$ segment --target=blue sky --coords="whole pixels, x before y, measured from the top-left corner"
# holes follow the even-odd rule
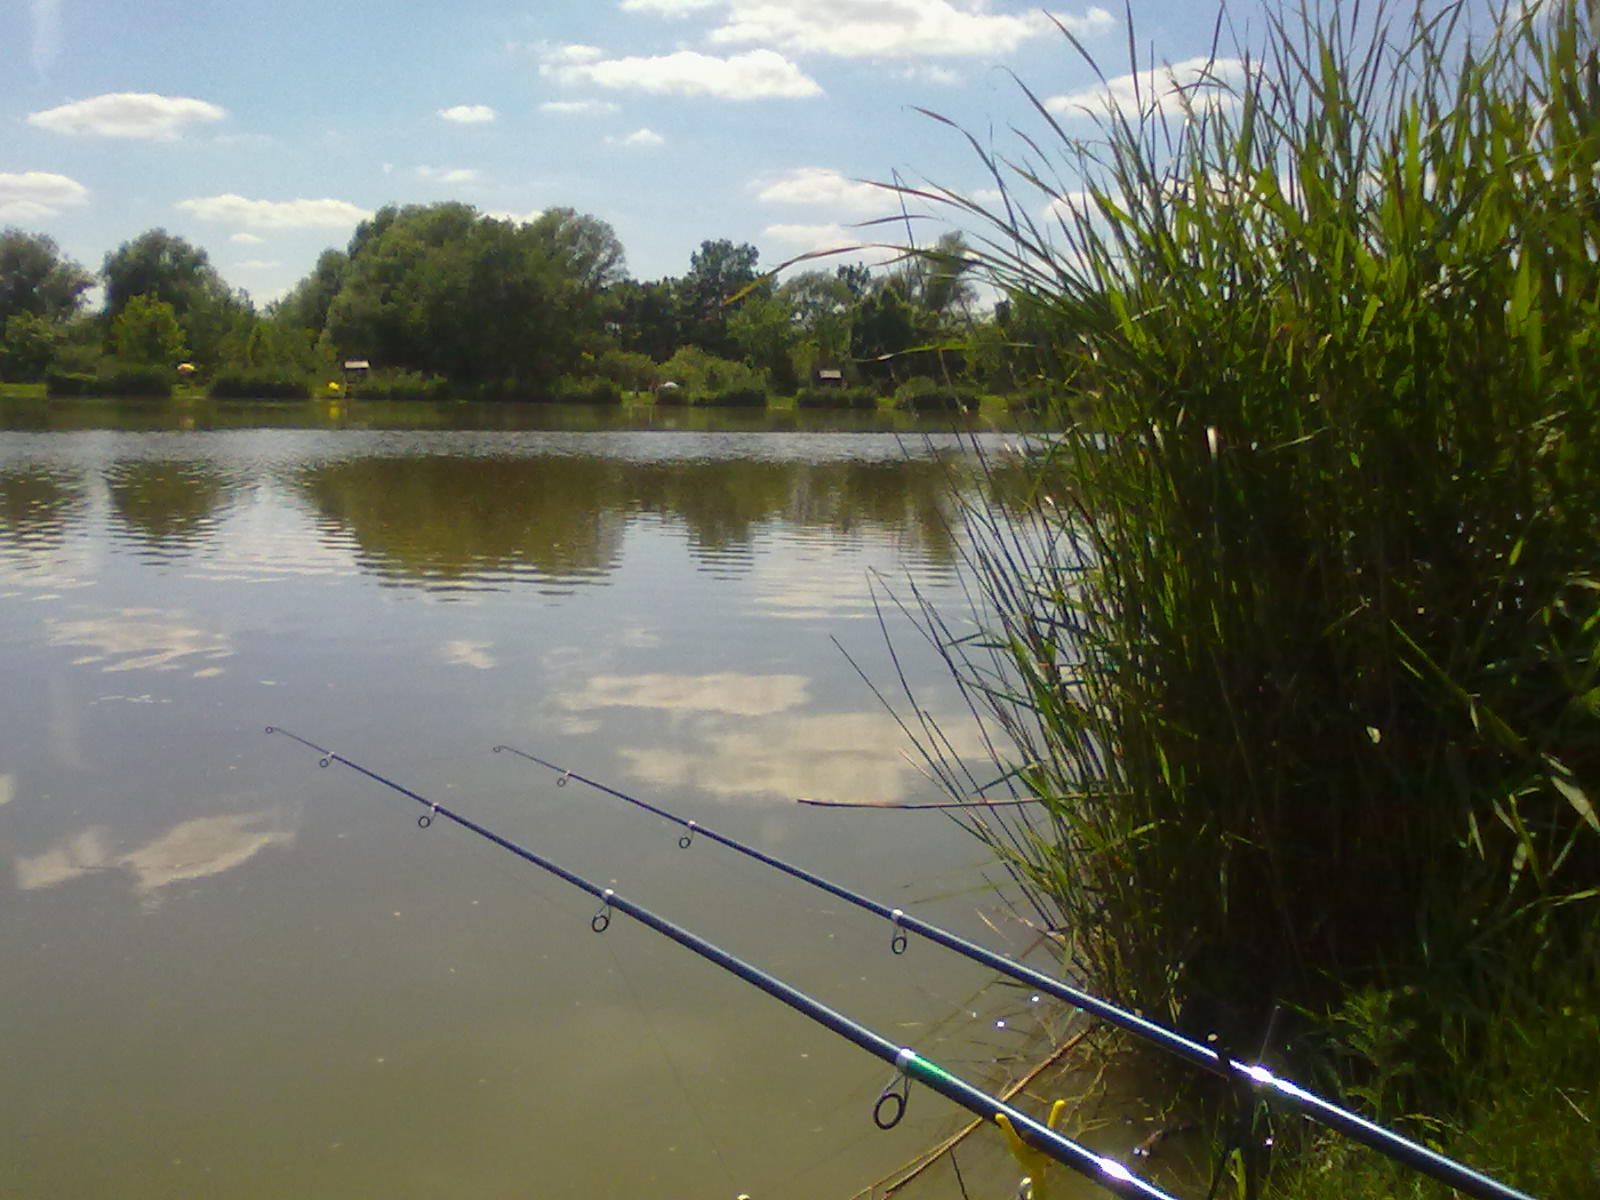
[[[159,225],[204,247],[225,279],[265,303],[306,274],[322,248],[345,245],[357,221],[383,204],[459,199],[492,214],[526,217],[552,206],[569,206],[611,222],[627,251],[629,271],[641,280],[682,273],[701,240],[724,237],[757,244],[767,267],[806,250],[868,236],[838,227],[893,211],[883,194],[858,180],[931,180],[969,193],[986,187],[975,157],[958,135],[913,110],[925,106],[1009,145],[1008,124],[1042,130],[1007,71],[1013,71],[1070,123],[1099,85],[1039,7],[1007,0],[462,0],[414,7],[363,0],[280,0],[264,6],[180,0],[12,0],[0,13],[0,223],[45,232],[92,271],[116,245]],[[1217,12],[1213,4],[1134,4],[1139,51],[1155,62],[1182,63],[1206,52]],[[1109,77],[1127,71],[1127,30],[1122,7],[1091,2],[1050,10],[1094,52]]]

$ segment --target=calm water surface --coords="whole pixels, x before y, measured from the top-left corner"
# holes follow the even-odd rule
[[[878,621],[882,579],[960,604],[947,517],[949,467],[924,442],[876,434],[588,430],[416,432],[326,428],[90,429],[52,417],[0,435],[0,955],[7,983],[0,995],[0,1194],[23,1197],[848,1197],[963,1122],[965,1115],[923,1092],[900,1129],[880,1134],[868,1117],[888,1068],[625,917],[596,937],[591,898],[449,825],[418,830],[416,805],[283,739],[263,736],[268,723],[296,730],[676,920],[979,1082],[1036,1029],[985,975],[923,944],[897,959],[882,924],[707,843],[680,850],[677,829],[488,748],[511,742],[994,944],[983,852],[940,814],[853,813],[797,807],[794,798],[930,799],[901,732],[853,671],[840,646],[886,687],[894,678]],[[961,730],[956,703],[904,621],[886,618],[923,703]],[[972,1195],[1010,1195],[1015,1179],[967,1180]],[[946,1174],[919,1195],[958,1195]]]

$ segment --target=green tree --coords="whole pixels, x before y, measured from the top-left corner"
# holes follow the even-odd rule
[[[212,266],[206,251],[160,228],[144,233],[106,256],[102,269],[106,292],[105,313],[110,328],[134,297],[145,296],[169,305],[195,357],[205,366],[213,366],[220,359],[225,339],[250,317],[252,310],[246,298],[230,290]]]
[[[609,380],[625,391],[647,391],[657,386],[661,378],[661,369],[648,355],[617,349],[608,349],[596,357],[593,369],[595,375]]]
[[[704,241],[691,257],[690,270],[679,282],[677,290],[684,323],[684,340],[720,357],[731,357],[739,351],[727,328],[730,300],[758,279],[759,250],[748,243],[736,244],[726,239]]]
[[[938,323],[967,315],[976,294],[969,276],[975,263],[964,237],[959,231],[951,231],[940,236],[933,249],[925,252],[918,262],[919,288],[914,298],[919,306]]]
[[[14,315],[25,314],[51,322],[66,320],[76,313],[83,293],[93,284],[93,278],[80,265],[63,256],[54,240],[42,233],[29,233],[13,226],[0,231],[0,326]]]
[[[317,336],[312,331],[275,315],[264,318],[256,318],[238,327],[225,341],[220,366],[221,370],[254,378],[269,378],[283,380],[302,380],[330,364],[319,360]]]
[[[563,265],[568,276],[580,290],[596,294],[623,281],[626,276],[624,249],[611,226],[601,219],[565,207],[546,210],[528,226],[529,232],[543,243],[551,254]]]
[[[312,271],[271,308],[269,316],[283,325],[310,331],[319,336],[326,326],[328,311],[343,282],[349,263],[348,254],[336,249],[327,249],[320,255]]]
[[[130,298],[112,323],[111,340],[114,353],[131,365],[141,367],[173,367],[188,357],[182,329],[171,305],[150,295],[139,294]]]
[[[43,378],[55,357],[63,335],[63,325],[25,310],[6,317],[0,330],[0,381],[35,381]]]
[[[792,394],[799,385],[794,356],[800,335],[793,308],[788,298],[780,293],[768,295],[751,295],[744,300],[728,320],[728,333],[749,364],[766,372],[775,390],[782,394]]]
[[[683,342],[683,322],[676,281],[667,279],[648,283],[624,282],[612,290],[616,302],[615,315],[619,339],[623,349],[647,355],[655,362],[664,362]]]
[[[835,273],[837,278],[847,288],[852,301],[859,301],[871,291],[873,282],[870,269],[862,263],[838,265]]]
[[[905,372],[896,372],[894,358],[913,347],[916,341],[915,312],[903,297],[897,285],[890,282],[861,301],[858,306],[851,334],[851,351],[862,373],[876,379],[893,379]]]
[[[691,394],[698,397],[738,388],[762,388],[766,383],[760,372],[742,362],[720,358],[696,346],[684,346],[661,366],[661,378],[674,382]]]
[[[850,280],[844,276],[845,267],[836,272],[816,271],[803,272],[785,281],[777,291],[789,304],[797,328],[796,363],[798,369],[806,374],[819,367],[840,368],[850,357],[851,330],[856,296]]]
[[[494,388],[541,391],[577,366],[582,353],[603,350],[608,284],[621,271],[622,249],[605,223],[564,209],[552,210],[530,224],[486,218],[469,206],[454,202],[425,206],[387,207],[356,229],[339,289],[328,307],[326,330],[330,345],[342,355],[367,358],[383,367],[400,367]]]

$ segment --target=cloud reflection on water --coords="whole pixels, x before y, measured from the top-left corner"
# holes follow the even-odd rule
[[[497,664],[497,660],[491,652],[494,643],[486,641],[452,640],[444,643],[438,650],[439,657],[448,665],[466,666],[481,670],[493,669]]]
[[[625,747],[618,752],[630,777],[660,787],[689,787],[723,797],[809,797],[896,802],[928,784],[911,756],[906,732],[891,714],[880,710],[807,714],[794,713],[810,701],[811,679],[800,675],[758,675],[729,673],[696,674],[595,675],[557,701],[567,716],[616,707],[663,711],[686,721],[674,721],[670,745]],[[945,735],[956,754],[982,754],[982,744],[970,720],[956,716],[946,722]],[[596,720],[586,732],[598,731],[602,723]]]
[[[690,787],[726,798],[776,795],[790,801],[801,796],[845,800],[901,801],[922,777],[905,755],[906,735],[888,713],[860,712],[771,719],[738,729],[702,728],[690,745],[621,750],[621,756],[631,777],[659,786]]]
[[[49,620],[48,625],[51,646],[83,647],[93,652],[74,659],[74,665],[100,664],[103,672],[149,669],[164,670],[194,669],[197,677],[217,674],[220,669],[200,667],[194,660],[216,660],[231,657],[234,651],[230,638],[194,626],[182,612],[128,607],[109,616],[76,620]]]
[[[84,876],[111,870],[122,870],[131,874],[136,891],[145,897],[171,884],[207,878],[241,865],[269,846],[293,844],[295,833],[278,827],[278,815],[268,810],[249,813],[198,818],[182,822],[157,837],[125,853],[115,852],[106,826],[93,826],[63,839],[39,855],[18,857],[15,861],[15,876],[18,890],[29,891],[53,887]]]
[[[582,712],[600,708],[617,707],[662,710],[680,714],[718,714],[746,717],[766,716],[791,710],[807,702],[810,681],[804,676],[781,674],[762,675],[728,672],[698,675],[660,673],[628,676],[597,675],[590,678],[581,690],[561,697],[560,704],[569,711]]]

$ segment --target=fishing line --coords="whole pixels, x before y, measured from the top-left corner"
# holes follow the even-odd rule
[[[424,828],[443,818],[491,842],[598,899],[602,903],[590,924],[599,933],[609,926],[613,912],[621,912],[724,969],[894,1067],[895,1076],[880,1098],[877,1114],[885,1119],[894,1107],[883,1097],[902,1094],[899,1085],[918,1082],[988,1121],[1003,1115],[1030,1146],[1117,1196],[1142,1200],[1175,1200],[1170,1195],[1139,1177],[1118,1160],[1098,1155],[1032,1117],[955,1076],[911,1048],[897,1044],[695,934],[622,896],[614,888],[604,888],[474,821],[342,755],[281,727],[267,726],[267,732],[281,734],[316,752],[323,768],[336,762],[420,804],[426,811],[417,823]]]
[[[1476,1200],[1532,1200],[1531,1197],[1315,1095],[1260,1065],[1242,1061],[907,913],[860,894],[749,845],[535,755],[509,745],[495,745],[494,752],[508,752],[557,774],[560,787],[572,780],[685,828],[678,844],[687,850],[698,836],[713,841],[891,922],[890,951],[897,956],[905,953],[907,930],[1101,1019],[1237,1086],[1285,1103],[1300,1113],[1394,1160],[1457,1189]]]

